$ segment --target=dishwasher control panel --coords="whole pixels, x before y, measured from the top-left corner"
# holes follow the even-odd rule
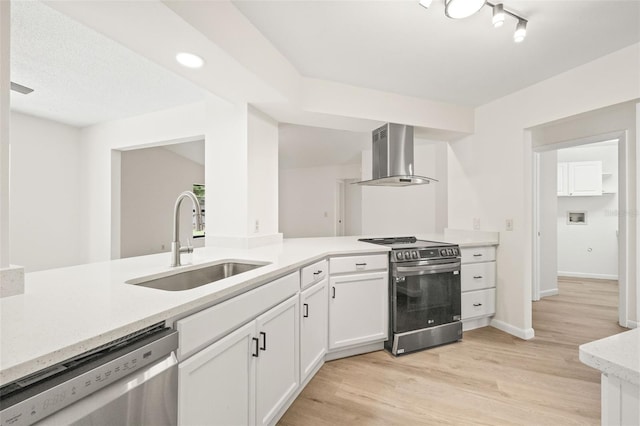
[[[131,347],[125,346],[104,356],[96,355],[94,359],[80,365],[67,366],[63,364],[52,369],[48,369],[41,375],[34,375],[15,383],[25,390],[3,399],[0,414],[0,426],[26,426],[37,422],[67,406],[161,359],[165,358],[177,348],[177,331],[172,331],[164,336],[151,342],[139,347]]]

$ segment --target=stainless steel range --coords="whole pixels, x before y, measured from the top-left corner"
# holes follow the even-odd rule
[[[389,339],[384,346],[394,355],[401,355],[460,340],[462,336],[461,309],[460,252],[458,245],[432,241],[419,240],[414,237],[383,238],[361,239],[360,241],[383,245],[390,247],[390,277],[389,284],[390,302]]]

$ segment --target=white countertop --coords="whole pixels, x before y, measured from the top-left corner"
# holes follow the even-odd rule
[[[189,314],[245,292],[305,265],[328,256],[361,253],[383,253],[389,251],[386,247],[357,241],[358,237],[338,237],[334,238],[315,238],[285,239],[282,243],[250,249],[233,249],[210,247],[195,249],[190,264],[179,268],[168,268],[169,253],[165,253],[50,270],[25,274],[25,294],[0,299],[0,384],[7,383],[153,324]],[[234,259],[270,262],[270,264],[242,274],[189,290],[172,292],[126,284],[128,279],[188,269],[200,265]],[[482,242],[451,237],[447,241],[479,246]],[[419,235],[420,238],[443,241],[445,235]],[[491,245],[498,242],[491,239],[483,243]],[[183,255],[183,261],[187,260],[189,255]]]
[[[635,329],[624,332],[579,346],[579,355],[580,361],[589,366],[599,370],[603,373],[609,376],[614,376],[624,381],[640,386],[640,329]]]

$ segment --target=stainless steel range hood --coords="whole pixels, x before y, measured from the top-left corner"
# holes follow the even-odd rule
[[[372,155],[373,163],[371,180],[357,182],[357,184],[375,186],[404,186],[426,184],[438,180],[427,177],[414,175],[414,130],[412,126],[388,123],[372,132],[373,140],[373,150]]]

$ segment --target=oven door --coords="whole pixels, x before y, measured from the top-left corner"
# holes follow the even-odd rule
[[[443,262],[430,261],[398,263],[393,265],[391,292],[391,301],[393,332],[399,333],[431,327],[460,320],[461,314],[461,297],[460,260],[447,260]]]

